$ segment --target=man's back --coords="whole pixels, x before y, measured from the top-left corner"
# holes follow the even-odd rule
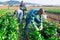
[[[28,12],[27,17],[31,18],[36,16],[38,11],[38,9],[32,9]]]
[[[17,9],[16,11],[15,9],[15,14],[18,18],[22,18],[23,14],[23,11],[19,9]]]

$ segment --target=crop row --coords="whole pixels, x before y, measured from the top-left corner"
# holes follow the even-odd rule
[[[12,10],[2,9],[0,11],[0,17],[6,14],[6,13],[10,14],[7,12],[11,12],[9,13],[14,12]]]
[[[6,9],[1,9],[0,12],[1,15],[3,13],[8,10]]]
[[[58,38],[56,34],[57,32],[57,27],[60,27],[56,25],[58,24],[55,23],[43,20],[43,25],[44,29],[43,30],[39,32],[35,29],[34,28],[31,23],[28,28],[28,36],[29,40],[60,40],[60,38]],[[20,30],[22,31],[20,35],[24,35],[23,34],[23,29],[25,25],[25,20],[23,20],[22,24],[20,26]],[[36,23],[36,24],[39,28],[40,25]],[[23,17],[26,18],[26,16]],[[23,24],[23,22],[24,22],[24,23]],[[24,38],[25,37],[23,37],[23,38]],[[21,37],[22,37],[22,36],[21,36]]]
[[[35,29],[34,28],[31,23],[28,28],[28,36],[29,40],[60,40],[57,36],[56,34],[57,32],[57,27],[58,27],[55,23],[51,22],[48,22],[44,21],[43,24],[44,29],[42,31],[38,31]],[[20,26],[20,31],[21,29],[20,33],[22,34],[20,34],[22,38],[23,32],[23,28],[25,24],[25,21],[23,19],[24,24],[23,22]],[[38,27],[40,26],[36,24]],[[24,39],[24,36],[23,37]]]
[[[18,28],[17,19],[12,16],[12,12],[9,12],[4,15],[5,16],[0,17],[0,40],[18,40],[18,33],[17,32]]]
[[[5,9],[1,9],[0,12],[0,17],[4,15],[6,14],[4,13],[6,13],[10,10]]]
[[[49,9],[44,11],[49,12],[50,12],[58,14],[60,14],[60,10],[56,9],[55,10],[51,9]]]
[[[22,36],[20,37],[24,36],[23,33],[23,28],[25,24],[25,20],[23,20],[22,24],[18,27],[17,19],[14,17],[12,11],[8,11],[10,12],[7,12],[4,16],[0,17],[0,40],[18,40],[18,29],[20,26],[20,36]],[[56,30],[58,26],[54,23],[50,22],[46,22],[44,19],[43,25],[44,29],[43,30],[38,32],[39,31],[35,30],[33,26],[32,25],[32,24],[29,25],[28,32],[28,36],[30,40],[56,40],[60,40],[60,39],[59,39],[56,37],[56,33],[57,31]],[[37,23],[36,25],[39,27],[39,25]],[[26,17],[27,16],[23,17],[26,18]],[[23,24],[23,22],[24,22],[24,23]],[[24,37],[23,37],[23,38],[24,38]]]

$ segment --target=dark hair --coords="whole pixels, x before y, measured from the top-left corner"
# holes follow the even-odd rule
[[[44,11],[41,7],[38,12],[40,15],[43,14]]]

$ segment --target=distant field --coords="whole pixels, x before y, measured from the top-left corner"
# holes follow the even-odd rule
[[[20,8],[16,6],[15,6],[9,7],[10,10],[15,10]],[[8,6],[0,6],[0,9],[8,9]]]
[[[30,6],[32,7],[27,7],[27,11],[28,10],[32,8],[42,8],[46,10],[50,9],[50,10],[54,9],[55,10],[60,10],[60,7],[34,7]]]
[[[46,12],[52,12],[56,14],[56,13],[59,14],[60,14],[60,7],[47,7],[35,6],[30,6],[25,8],[27,8],[27,11],[33,8],[41,8],[45,9]],[[11,10],[15,10],[20,8],[17,6],[13,6],[9,8]],[[0,9],[8,9],[8,8],[7,4],[6,6],[4,5],[5,6],[0,6]]]
[[[33,8],[41,8],[45,9],[46,12],[52,12],[56,14],[56,13],[59,14],[60,14],[60,7],[46,7],[34,6],[28,6],[30,7],[26,7],[28,11],[29,10]],[[9,8],[11,10],[15,10],[20,8],[17,6],[13,6]],[[0,9],[8,9],[8,7],[9,6],[0,6]]]
[[[56,14],[60,14],[60,7],[27,7],[27,10],[29,10],[33,8],[42,8],[47,12],[51,12]]]
[[[60,9],[48,9],[44,11],[49,12],[50,12],[58,14],[60,14]]]
[[[47,9],[60,9],[60,7],[46,7],[34,6],[30,6],[28,7],[27,5],[27,10],[30,10],[32,8],[42,8],[46,10]],[[13,6],[9,8],[13,10],[14,8],[14,10],[20,8],[17,6]],[[6,5],[7,6],[3,5],[5,6],[0,6],[0,9],[8,9],[8,6]]]

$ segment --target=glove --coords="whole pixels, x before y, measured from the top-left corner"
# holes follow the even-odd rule
[[[39,29],[40,31],[43,30],[43,26],[40,26]]]

